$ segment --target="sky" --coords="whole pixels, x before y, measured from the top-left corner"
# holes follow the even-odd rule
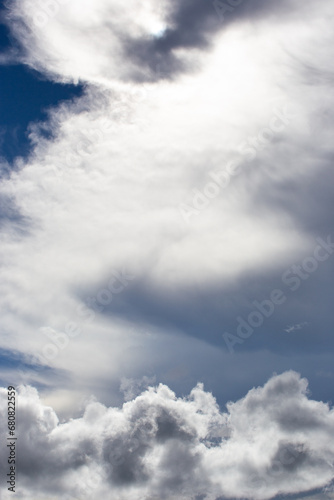
[[[0,316],[0,428],[7,435],[7,386],[17,387],[17,499],[70,499],[151,500],[293,499],[328,500],[334,499],[333,314],[334,227],[332,222],[333,202],[333,5],[330,0],[276,0],[160,0],[128,0],[13,0],[1,3],[0,14]],[[2,440],[0,498],[6,500],[14,496],[5,483],[8,453]]]

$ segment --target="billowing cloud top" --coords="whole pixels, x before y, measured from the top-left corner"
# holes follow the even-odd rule
[[[332,438],[334,430],[334,411],[326,404],[307,399],[307,381],[292,371],[273,377],[262,387],[252,389],[243,399],[227,405],[227,413],[221,413],[214,398],[199,385],[186,398],[179,398],[166,386],[151,387],[121,408],[108,408],[98,402],[90,401],[82,417],[60,424],[53,409],[42,404],[36,390],[28,386],[21,386],[18,393],[19,408],[18,465],[20,488],[26,498],[78,498],[94,500],[100,498],[127,499],[190,499],[245,498],[263,500],[279,494],[289,494],[325,487],[333,478],[334,447]],[[1,388],[1,425],[5,433],[5,419],[7,391]],[[5,460],[5,451],[3,447],[0,453]]]

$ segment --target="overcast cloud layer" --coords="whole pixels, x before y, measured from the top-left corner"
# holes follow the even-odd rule
[[[184,399],[179,398],[166,386],[151,387],[133,400],[124,404],[122,408],[108,408],[95,401],[89,403],[82,417],[60,424],[54,409],[42,404],[35,389],[28,386],[19,388],[20,421],[18,438],[20,443],[19,466],[21,498],[78,498],[94,500],[102,497],[110,499],[190,499],[243,498],[266,499],[280,493],[297,493],[328,486],[333,478],[334,447],[332,438],[334,430],[334,412],[328,405],[307,398],[307,381],[291,371],[272,378],[262,387],[254,388],[240,401],[228,403],[226,413],[221,412],[214,398],[199,385]],[[6,390],[1,388],[1,422],[5,433]]]
[[[72,498],[84,477],[102,477],[105,490],[98,488],[87,498],[99,498],[111,491],[119,496],[110,498],[219,498],[219,495],[262,499],[324,487],[332,479],[333,449],[330,443],[334,416],[326,404],[306,399],[305,381],[289,371],[229,407],[229,414],[220,414],[211,396],[200,387],[193,391],[194,399],[176,399],[169,388],[151,389],[120,409],[106,408],[101,404],[91,403],[84,417],[58,426],[54,410],[44,409],[50,404],[60,415],[76,416],[85,398],[93,393],[107,408],[120,403],[119,386],[128,387],[128,399],[135,397],[128,386],[163,382],[178,394],[186,394],[201,380],[222,398],[240,399],[253,385],[263,384],[276,369],[279,373],[294,367],[320,391],[326,389],[325,400],[332,398],[334,232],[332,228],[333,194],[333,4],[326,0],[316,2],[246,0],[223,14],[209,1],[17,0],[7,4],[7,21],[17,44],[8,57],[37,70],[45,77],[58,82],[85,84],[84,95],[49,110],[49,120],[44,124],[31,124],[29,131],[32,147],[29,157],[17,159],[14,165],[1,162],[1,348],[21,360],[21,370],[2,369],[1,379],[39,387],[41,403],[33,387],[20,390],[22,421],[37,436],[36,455],[28,460],[29,438],[21,436],[22,468],[27,496],[37,488],[43,499],[54,488],[55,497],[59,487]],[[236,338],[239,318],[246,319],[260,302],[279,296],[270,314],[263,313],[263,323]],[[284,463],[276,477],[273,464],[292,453],[293,462]],[[114,448],[121,454],[109,460],[110,450]],[[299,276],[292,266],[305,265]],[[60,454],[65,442],[69,455]]]

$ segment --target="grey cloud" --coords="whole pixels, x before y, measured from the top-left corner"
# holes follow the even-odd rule
[[[304,145],[306,154],[298,152],[299,144],[292,147],[283,147],[277,155],[270,158],[270,164],[261,164],[257,166],[253,175],[249,174],[248,181],[252,186],[252,197],[249,204],[249,208],[254,214],[283,213],[294,221],[295,226],[315,237],[321,233],[330,232],[332,227],[331,214],[333,210],[333,203],[332,188],[334,177],[332,166],[334,155],[331,145],[326,141],[322,151],[318,143],[320,138],[310,133],[301,139]],[[307,176],[300,176],[294,179],[286,179],[278,180],[276,174],[281,167],[282,163],[294,165],[298,153],[298,162],[306,168],[310,161],[317,165],[317,170]],[[322,126],[317,128],[333,130],[333,123],[325,125],[322,120]],[[259,171],[262,175],[260,180]]]
[[[196,491],[203,491],[207,487],[210,491],[210,480],[205,487],[205,472],[201,466],[201,457],[200,453],[194,453],[186,444],[178,440],[174,439],[167,444],[164,456],[161,462],[161,467],[164,472],[164,476],[160,485],[160,490],[163,498],[168,499],[171,494],[180,494],[182,498],[191,498]]]
[[[281,289],[286,298],[285,302],[275,308],[273,314],[265,320],[259,328],[255,328],[253,334],[242,343],[235,348],[239,351],[248,351],[265,348],[274,352],[288,353],[293,351],[314,352],[324,352],[333,341],[332,334],[331,298],[334,287],[327,277],[332,275],[334,267],[334,259],[331,255],[327,261],[320,263],[318,269],[305,280],[300,280],[300,287],[294,292],[282,280],[283,274],[294,266],[313,253],[312,247],[298,256],[291,257],[283,263],[272,263],[271,269],[265,268],[243,273],[231,283],[225,282],[187,287],[179,285],[168,290],[161,284],[153,283],[148,276],[139,277],[108,305],[104,307],[101,314],[112,317],[119,317],[131,322],[135,325],[142,324],[149,327],[168,328],[181,333],[201,339],[213,345],[226,347],[223,337],[224,331],[236,335],[239,316],[246,320],[249,314],[255,310],[254,301],[261,302],[268,299],[273,289]],[[297,322],[308,323],[302,330],[296,330],[288,334],[284,331],[287,324],[293,324]],[[99,287],[91,287],[80,293],[80,298],[95,296]],[[317,244],[315,238],[327,233],[314,233],[314,248]],[[318,332],[315,337],[314,330]],[[105,285],[101,283],[100,288]]]
[[[273,457],[270,467],[273,467],[275,463],[280,463],[283,468],[288,472],[293,473],[304,464],[308,457],[308,453],[303,444],[295,443],[291,443],[288,441],[283,441],[278,444],[278,448],[276,453]]]
[[[0,228],[8,232],[15,232],[23,236],[29,234],[29,229],[32,224],[31,219],[21,214],[15,203],[14,199],[10,196],[5,194],[0,194]]]
[[[107,465],[108,475],[111,482],[117,485],[128,485],[145,482],[149,479],[149,475],[144,465],[143,460],[147,451],[150,449],[148,444],[141,443],[132,435],[129,436],[125,434],[104,443],[103,452],[104,459]]]
[[[114,439],[109,439],[104,443],[103,450],[104,459],[108,465],[110,481],[119,484],[129,484],[139,482],[147,482],[149,478],[149,472],[144,464],[145,455],[157,444],[162,444],[166,445],[166,455],[164,460],[168,461],[170,456],[174,456],[177,459],[175,448],[180,448],[181,455],[187,446],[181,444],[195,438],[194,433],[187,429],[188,425],[184,420],[170,412],[170,410],[162,407],[155,407],[151,410],[145,407],[139,407],[130,418],[131,431],[122,434]],[[179,465],[179,459],[175,461]]]

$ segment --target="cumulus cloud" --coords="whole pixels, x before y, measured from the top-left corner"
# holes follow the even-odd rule
[[[220,410],[213,396],[199,383],[186,398],[178,398],[165,384],[150,388],[120,408],[107,407],[93,400],[88,404],[82,417],[60,423],[54,410],[42,403],[36,390],[29,386],[21,386],[18,391],[18,454],[19,488],[27,498],[52,497],[94,499],[103,497],[116,499],[191,499],[246,498],[260,500],[271,498],[278,494],[296,494],[329,486],[333,476],[334,449],[332,439],[334,428],[334,412],[327,404],[309,399],[306,380],[295,372],[291,371],[273,377],[262,387],[254,388],[240,401],[228,403],[226,413]],[[1,424],[5,435],[6,390],[1,388]],[[5,462],[5,450],[1,448],[2,458]]]

